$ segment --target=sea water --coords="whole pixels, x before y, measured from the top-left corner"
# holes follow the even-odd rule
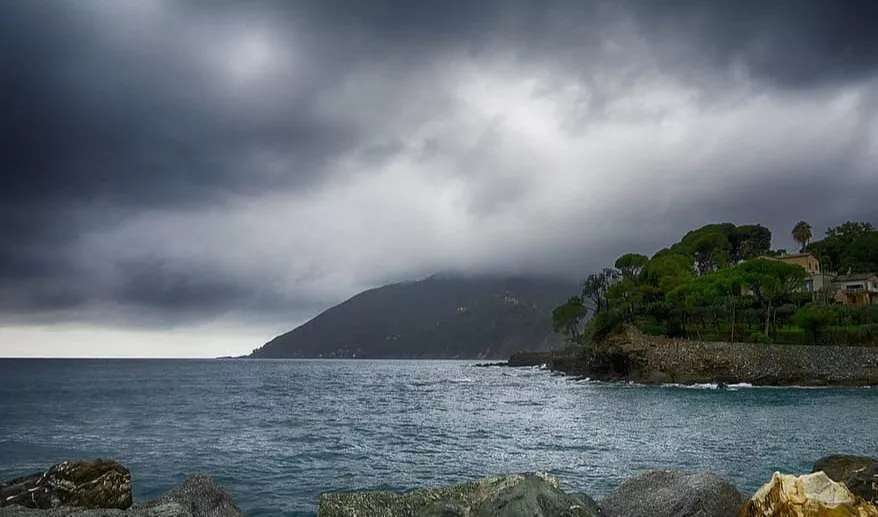
[[[653,468],[706,469],[726,477],[748,494],[778,471],[807,473],[817,458],[830,453],[877,455],[878,443],[878,388],[793,389],[733,387],[725,390],[643,386],[579,382],[538,369],[478,368],[468,361],[186,360],[0,360],[0,480],[34,472],[65,458],[109,457],[131,469],[136,500],[154,497],[182,481],[188,472],[215,476],[249,516],[313,516],[320,492],[371,489],[407,489],[460,482],[482,476],[515,471],[548,471],[558,476],[566,489],[586,492],[599,499],[633,473]]]

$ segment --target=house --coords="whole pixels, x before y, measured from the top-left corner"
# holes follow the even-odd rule
[[[800,266],[805,270],[807,275],[802,288],[798,292],[812,293],[815,300],[819,298],[825,301],[833,300],[838,303],[849,305],[878,304],[878,276],[874,273],[840,275],[822,271],[819,259],[810,252],[776,257],[768,256],[757,257],[762,259],[779,261]],[[744,288],[741,294],[752,294],[751,290]]]
[[[790,264],[797,265],[805,269],[807,276],[801,291],[804,292],[814,293],[822,291],[828,291],[832,289],[832,285],[833,275],[821,271],[821,267],[819,259],[813,253],[799,253],[801,254],[786,255],[777,257],[767,256],[760,256],[759,259],[774,260]]]
[[[812,275],[820,274],[821,272],[819,259],[812,253],[801,253],[799,254],[785,255],[777,257],[767,256],[760,256],[759,259],[777,260],[785,263],[797,265],[803,268],[809,276]]]
[[[846,305],[858,305],[878,303],[878,275],[871,273],[863,274],[849,274],[836,276],[832,281],[831,287],[835,294],[834,299]]]

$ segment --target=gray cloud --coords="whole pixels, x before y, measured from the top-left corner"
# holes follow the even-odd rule
[[[878,191],[878,96],[878,8],[868,1],[674,2],[625,1],[345,2],[191,2],[89,0],[81,2],[8,2],[0,5],[1,120],[0,125],[0,321],[10,324],[65,321],[159,327],[230,318],[247,322],[296,322],[365,287],[446,269],[584,274],[627,250],[654,251],[696,225],[714,221],[761,222],[775,229],[776,245],[787,246],[787,228],[803,217],[819,229],[851,218],[878,220],[870,192]]]

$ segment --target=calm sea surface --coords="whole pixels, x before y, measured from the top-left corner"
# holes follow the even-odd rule
[[[42,469],[63,458],[100,456],[117,459],[132,470],[136,499],[154,497],[178,483],[191,471],[211,475],[227,488],[249,516],[314,515],[318,495],[325,490],[403,489],[455,482],[502,472],[542,470],[555,473],[566,487],[601,497],[631,473],[652,468],[708,469],[727,477],[749,493],[778,470],[805,473],[819,456],[834,453],[878,454],[878,389],[791,389],[745,388],[734,391],[664,387],[643,387],[582,383],[534,369],[473,368],[470,362],[438,361],[0,360],[0,480]]]

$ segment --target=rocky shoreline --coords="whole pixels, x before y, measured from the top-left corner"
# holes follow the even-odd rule
[[[868,347],[768,345],[748,343],[707,342],[646,336],[633,327],[625,327],[601,344],[602,353],[525,352],[514,354],[504,366],[543,366],[570,376],[595,380],[632,382],[644,384],[744,384],[771,386],[878,386],[878,348]]]
[[[484,478],[462,484],[403,492],[366,491],[362,492],[324,493],[319,500],[317,517],[797,517],[878,517],[878,461],[868,457],[834,455],[817,460],[811,473],[799,476],[777,473],[748,499],[729,482],[714,473],[659,470],[647,471],[623,481],[617,489],[598,502],[585,494],[567,493],[561,490],[558,479],[547,473],[516,473]],[[0,484],[0,517],[244,517],[227,492],[206,476],[190,476],[180,485],[157,499],[133,504],[130,472],[114,460],[66,460],[43,472],[20,477]]]

